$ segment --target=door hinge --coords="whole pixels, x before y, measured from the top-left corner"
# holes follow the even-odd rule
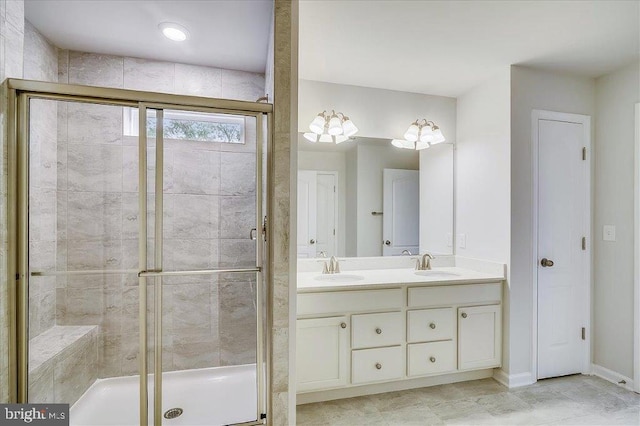
[[[585,251],[587,247],[586,246],[586,237],[582,237],[581,243],[581,247],[583,251]]]
[[[267,418],[267,417],[266,413],[261,413],[260,418],[262,420]]]
[[[581,330],[581,336],[582,340],[586,340],[586,332],[585,327],[582,327]]]
[[[587,149],[588,148],[584,147],[582,149],[582,159],[584,162],[587,158]]]

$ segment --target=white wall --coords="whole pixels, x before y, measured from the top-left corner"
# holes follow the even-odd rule
[[[442,143],[424,150],[420,151],[420,202],[419,206],[420,216],[420,227],[419,250],[421,254],[427,252],[436,256],[453,254],[454,194],[454,144]]]
[[[348,115],[359,129],[357,136],[384,139],[401,138],[412,121],[421,118],[426,118],[437,123],[449,142],[455,142],[455,119],[456,99],[452,98],[405,92],[378,89],[306,80],[299,80],[299,119],[298,128],[300,132],[308,132],[308,125],[320,111],[334,109]]]
[[[456,234],[466,234],[466,248],[457,248],[456,254],[467,257],[489,260],[508,264],[510,247],[510,135],[510,71],[507,67],[503,72],[458,98],[457,112],[456,181]]]
[[[345,204],[346,208],[345,227],[345,255],[348,257],[357,257],[357,196],[358,192],[357,181],[357,156],[358,150],[356,148],[349,150],[346,154],[346,200]]]
[[[510,69],[506,67],[502,72],[458,98],[457,110],[456,181],[456,216],[455,231],[457,235],[464,234],[466,238],[466,248],[456,247],[456,255],[488,260],[509,264],[510,260],[511,184],[511,146],[511,104]],[[509,371],[509,322],[510,316],[509,293],[509,278],[504,290],[503,317],[503,370]]]
[[[345,152],[329,152],[307,151],[298,151],[298,170],[333,171],[338,172],[338,183],[337,187],[338,203],[338,213],[336,230],[336,234],[338,246],[337,256],[345,257],[345,234],[346,212],[346,156]]]
[[[395,148],[389,143],[384,146],[367,146],[366,142],[357,146],[357,238],[357,256],[382,256],[382,242],[383,216],[372,216],[371,211],[383,211],[383,169],[388,168],[396,169],[419,170],[419,155],[414,151]]]
[[[595,161],[594,264],[594,363],[628,377],[633,378],[633,334],[634,236],[634,106],[640,99],[640,64],[634,63],[617,71],[596,79]],[[602,225],[616,225],[616,239],[614,243],[602,241]]]
[[[533,290],[532,263],[533,250],[531,238],[532,228],[531,111],[538,109],[595,116],[595,79],[547,72],[519,66],[511,66],[511,240],[509,302],[510,308],[509,331],[505,339],[505,351],[508,355],[508,362],[503,368],[511,375],[531,373],[531,352],[532,330],[536,325],[532,323]]]

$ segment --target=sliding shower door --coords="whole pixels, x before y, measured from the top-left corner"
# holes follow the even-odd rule
[[[258,391],[263,375],[258,366],[262,367],[262,334],[258,328],[258,316],[262,315],[258,290],[260,286],[263,244],[262,227],[263,218],[261,181],[262,131],[262,115],[241,115],[206,109],[194,110],[143,104],[138,111],[139,129],[146,129],[140,136],[140,150],[146,152],[147,170],[154,173],[154,178],[140,184],[146,191],[146,207],[148,222],[146,239],[151,242],[148,247],[141,247],[141,286],[147,293],[147,345],[149,349],[148,371],[153,392],[154,410],[150,414],[150,423],[159,424],[159,420],[179,419],[181,424],[198,425],[246,423],[259,420],[262,407],[258,403]]]
[[[167,95],[172,102],[162,103],[163,95],[136,92],[146,100],[126,99],[134,94],[116,89],[96,89],[97,98],[88,95],[95,88],[81,88],[82,96],[72,94],[77,86],[54,86],[46,92],[14,90],[18,125],[13,160],[18,165],[14,175],[15,188],[17,301],[16,326],[17,401],[22,402],[71,404],[70,425],[219,425],[264,423],[266,406],[265,375],[265,243],[266,199],[264,190],[268,115],[264,105],[211,100],[211,106],[188,106]]]

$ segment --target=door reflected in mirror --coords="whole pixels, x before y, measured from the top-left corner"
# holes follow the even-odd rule
[[[311,143],[299,135],[297,241],[298,258],[331,257],[360,257],[414,255],[427,251],[436,255],[453,254],[453,144],[440,144],[421,151],[399,149],[391,145],[390,140],[359,137],[339,144]]]

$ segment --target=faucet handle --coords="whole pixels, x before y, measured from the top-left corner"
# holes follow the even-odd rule
[[[340,273],[340,270],[339,263],[337,259],[334,259],[335,263],[334,264],[334,273]]]
[[[421,270],[421,262],[420,258],[416,258],[416,263],[415,270]]]
[[[323,269],[322,274],[329,274],[329,269],[327,261],[326,260],[323,264]]]

